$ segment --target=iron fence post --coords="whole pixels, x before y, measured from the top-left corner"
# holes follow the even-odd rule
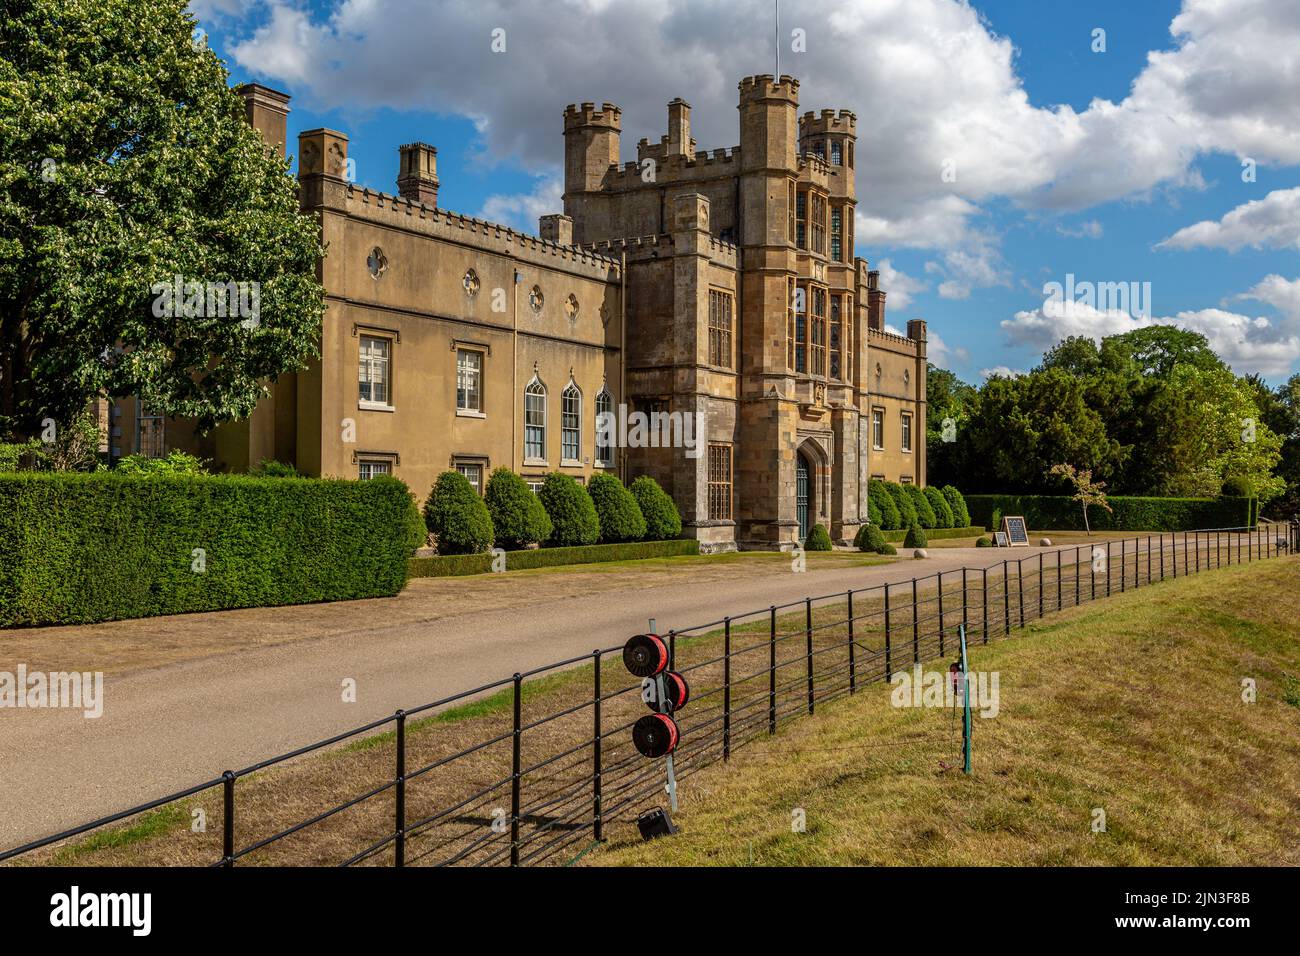
[[[402,868],[405,864],[406,785],[406,715],[404,710],[399,709],[395,714],[396,722],[396,761],[395,784],[395,866]]]
[[[1018,564],[1017,573],[1018,599],[1019,613],[1018,618],[1019,622],[1019,626],[1022,630],[1025,624],[1024,617],[1023,573],[1023,559],[1019,559],[1017,563]]]
[[[939,654],[941,658],[945,653],[944,620],[943,595],[942,584],[942,570],[937,575],[937,596],[938,618],[938,636]]]
[[[522,729],[521,710],[521,691],[522,675],[516,672],[513,676],[513,719],[511,797],[511,828],[510,865],[516,868],[519,864],[519,846],[521,803],[521,733]]]
[[[982,643],[988,644],[988,580],[987,576],[988,568],[986,566],[982,568],[982,599],[981,603],[982,611]]]
[[[603,730],[601,672],[602,652],[599,648],[593,651],[593,838],[598,842],[603,840],[602,788],[603,784],[603,747],[602,734]]]
[[[811,597],[807,597],[806,602],[806,654],[807,676],[807,701],[809,714],[814,713],[814,677]]]
[[[1081,546],[1076,546],[1075,577],[1075,607],[1081,603],[1081,590],[1080,586],[1081,570]]]
[[[227,770],[223,774],[223,867],[230,867],[234,865],[234,786],[236,777],[233,771]]]
[[[884,643],[885,665],[885,679],[888,683],[892,678],[891,637],[890,590],[890,585],[887,581],[884,587]]]
[[[1009,560],[1004,560],[1003,567],[1004,623],[1004,634],[1009,636],[1011,627],[1010,618],[1009,591]]]
[[[850,695],[854,694],[856,689],[856,678],[854,628],[853,592],[851,588],[847,593],[848,643],[849,685]]]
[[[1062,559],[1062,551],[1058,549],[1056,552],[1056,573],[1057,595],[1057,604],[1056,609],[1058,612],[1063,609]]]
[[[1040,549],[1038,556],[1038,617],[1041,619],[1044,615],[1044,565],[1043,554]]]
[[[777,713],[776,702],[776,610],[775,606],[770,606],[770,657],[769,680],[769,735],[776,734],[776,717]]]
[[[1126,584],[1126,541],[1121,538],[1121,574],[1120,587],[1121,593],[1125,592]]]
[[[723,760],[728,762],[730,755],[731,729],[731,619],[728,615],[724,620],[724,684],[723,705],[724,709],[723,720]]]
[[[920,662],[919,646],[919,616],[917,586],[917,579],[914,577],[911,582],[912,586],[912,612],[913,652],[913,663],[916,664]]]

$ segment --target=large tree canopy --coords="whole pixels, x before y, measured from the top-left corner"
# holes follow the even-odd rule
[[[245,121],[242,99],[229,88],[227,71],[195,34],[184,0],[8,0],[0,27],[0,402],[0,435],[32,436],[45,416],[67,424],[97,395],[136,395],[159,412],[196,418],[202,427],[251,413],[269,378],[300,367],[318,350],[323,291],[315,277],[320,248],[318,224],[299,213],[295,185],[285,164]],[[240,283],[256,314],[214,315],[210,308],[159,307],[156,285],[173,285],[176,277],[188,284]]]
[[[1216,496],[1230,478],[1245,484],[1264,500],[1277,500],[1276,512],[1289,515],[1300,505],[1300,375],[1275,391],[1257,377],[1236,377],[1199,333],[1159,325],[1105,338],[1099,343],[1085,337],[1069,337],[1050,349],[1034,372],[1017,378],[992,377],[971,397],[954,403],[964,386],[949,373],[939,369],[930,376],[937,387],[929,399],[945,408],[960,407],[961,423],[952,444],[933,432],[929,435],[930,481],[950,482],[970,492],[1056,492],[1062,489],[1045,473],[1056,463],[1089,470],[1115,494]]]

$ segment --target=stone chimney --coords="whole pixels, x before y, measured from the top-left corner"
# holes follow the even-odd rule
[[[693,159],[695,154],[695,144],[690,135],[690,105],[679,97],[668,103],[668,117],[669,115],[667,155],[683,155]]]
[[[236,91],[244,100],[247,121],[261,134],[270,151],[282,158],[286,156],[287,118],[290,95],[256,83],[246,83],[237,87]]]
[[[867,312],[869,328],[879,331],[883,331],[885,322],[885,303],[886,293],[879,288],[879,273],[876,269],[868,272]]]
[[[565,246],[573,245],[573,231],[574,221],[570,216],[563,214],[550,214],[539,217],[539,231],[541,238]]]
[[[400,159],[397,183],[399,195],[406,199],[433,207],[437,206],[439,181],[436,174],[436,160],[437,150],[433,146],[420,142],[400,146]]]

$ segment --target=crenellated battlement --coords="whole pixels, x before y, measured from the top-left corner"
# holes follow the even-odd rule
[[[568,263],[589,271],[593,268],[602,271],[619,268],[619,258],[600,254],[593,249],[574,245],[563,245],[541,237],[515,230],[511,227],[428,205],[398,196],[348,184],[346,191],[350,215],[362,219],[391,223],[393,219],[401,219],[399,225],[405,228],[420,228],[420,222],[427,233],[517,255],[537,263],[542,257]],[[502,242],[509,248],[502,251]]]
[[[848,109],[824,109],[819,112],[806,111],[799,119],[799,127],[800,137],[831,133],[838,133],[856,136],[856,114]]]
[[[790,101],[797,104],[799,81],[791,76],[782,74],[778,80],[770,74],[761,74],[743,78],[738,85],[741,105],[752,102],[777,99]]]
[[[569,130],[587,127],[601,127],[621,131],[621,109],[613,103],[604,102],[598,110],[593,102],[584,102],[580,104],[571,104],[566,107],[564,113],[564,130]]]

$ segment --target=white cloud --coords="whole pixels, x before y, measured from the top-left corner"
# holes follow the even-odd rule
[[[969,351],[963,347],[949,347],[939,333],[927,326],[927,361],[939,367],[949,368],[954,364],[965,365],[970,359]]]
[[[1220,248],[1236,251],[1244,247],[1261,248],[1300,248],[1300,188],[1270,191],[1263,199],[1251,201],[1234,208],[1217,221],[1205,220],[1179,230],[1171,236],[1156,244],[1156,248],[1188,249],[1199,248]]]
[[[1003,365],[999,365],[994,367],[981,369],[979,373],[982,379],[986,379],[994,377],[1013,378],[1022,376],[1027,373],[1021,370],[1013,370],[1007,366]]]
[[[1068,336],[1086,336],[1095,340],[1152,325],[1171,325],[1202,333],[1216,353],[1238,373],[1257,372],[1264,375],[1285,375],[1300,356],[1300,308],[1285,314],[1280,321],[1214,308],[1180,312],[1170,317],[1141,318],[1116,309],[1099,309],[1088,305],[1050,300],[1037,309],[1017,312],[1012,319],[1002,321],[1001,326],[1010,344],[1044,351]],[[1238,297],[1275,302],[1292,300],[1292,307],[1300,306],[1300,279],[1291,284],[1277,276],[1270,276],[1248,293]]]
[[[1083,222],[1078,227],[1070,227],[1057,225],[1056,231],[1064,236],[1072,238],[1081,238],[1098,239],[1102,237],[1104,233],[1103,225],[1096,219]]]
[[[880,285],[887,293],[887,303],[890,308],[906,308],[912,303],[914,296],[929,289],[927,283],[894,268],[889,258],[884,258],[875,263],[875,267],[880,273]]]
[[[485,200],[477,216],[488,221],[506,224],[525,232],[534,233],[538,231],[538,218],[542,215],[562,211],[563,183],[558,176],[544,175],[537,178],[533,189],[527,193],[509,194],[493,194]]]

